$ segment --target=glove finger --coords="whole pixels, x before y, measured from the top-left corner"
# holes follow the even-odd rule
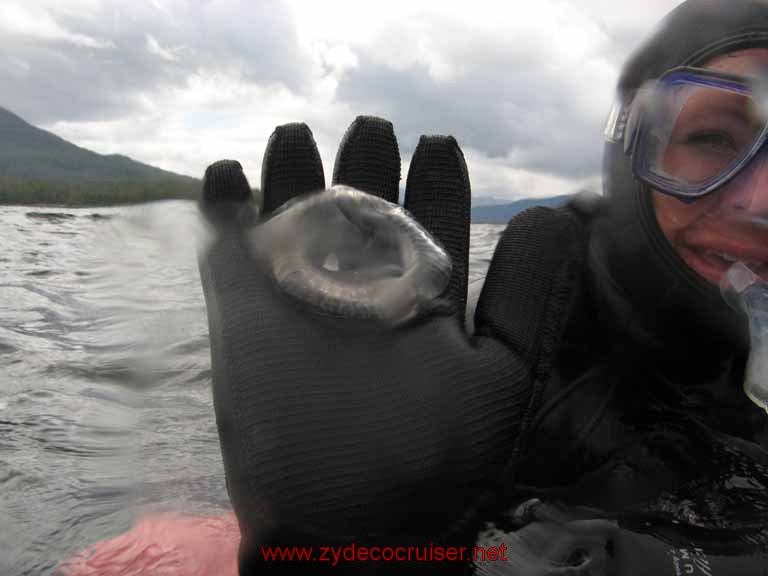
[[[322,190],[326,187],[322,163],[313,135],[309,127],[303,123],[291,123],[277,127],[271,135],[266,148],[262,165],[261,185],[263,197],[262,214],[268,215],[288,201],[303,194]]]
[[[347,130],[339,146],[333,170],[333,184],[347,185],[369,193],[394,203],[398,202],[401,163],[397,142],[391,122],[378,117],[368,116],[358,116]]]
[[[422,136],[412,158],[406,184],[405,207],[425,229],[429,232],[444,246],[452,260],[452,273],[447,292],[461,312],[466,308],[467,292],[471,192],[467,168],[463,154],[453,136]]]
[[[475,335],[491,335],[500,339],[525,359],[542,354],[545,358],[559,335],[565,317],[562,313],[574,293],[573,288],[582,269],[586,238],[579,220],[572,213],[545,208],[535,208],[518,215],[506,229],[496,247],[477,306],[475,317]]]
[[[250,186],[243,172],[241,164],[235,160],[220,160],[207,167],[203,179],[202,192],[199,202],[200,210],[207,219],[214,223],[220,223],[237,220],[242,216],[244,207],[251,207],[252,194]]]

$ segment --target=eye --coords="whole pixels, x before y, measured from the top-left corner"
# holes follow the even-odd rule
[[[704,130],[691,133],[685,139],[684,144],[690,146],[713,152],[734,152],[738,150],[737,144],[732,136],[726,132],[713,130]]]

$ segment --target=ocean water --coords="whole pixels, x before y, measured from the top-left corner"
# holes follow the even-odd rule
[[[69,209],[13,206],[0,209],[0,443],[0,575],[54,575],[56,565],[91,543],[126,532],[136,519],[150,513],[170,511],[192,514],[217,514],[229,509],[214,419],[210,385],[210,362],[205,306],[197,270],[196,245],[203,232],[194,203],[166,202],[130,207],[89,209]],[[503,226],[477,225],[471,229],[470,281],[482,278]]]

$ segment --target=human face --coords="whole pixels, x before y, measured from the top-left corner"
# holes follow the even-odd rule
[[[685,202],[674,197],[654,190],[652,197],[658,224],[668,241],[688,266],[708,281],[717,286],[734,261],[742,261],[764,279],[768,281],[768,153],[764,149],[742,172],[722,188],[695,201]],[[768,65],[768,48],[759,48],[740,51],[716,57],[703,67],[710,69],[740,75],[750,75],[758,67]],[[682,158],[671,156],[665,159],[665,165],[680,171]],[[697,167],[687,165],[686,170],[696,171]]]

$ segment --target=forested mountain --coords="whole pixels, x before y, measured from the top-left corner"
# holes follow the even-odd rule
[[[200,184],[198,180],[141,163],[122,155],[102,155],[77,146],[49,132],[33,126],[6,109],[0,107],[0,202],[8,203],[105,204],[143,201],[166,198],[192,198],[198,193]]]
[[[0,176],[26,179],[77,182],[97,182],[121,180],[142,181],[167,181],[171,180],[194,181],[191,177],[183,176],[132,160],[122,155],[102,155],[77,146],[47,131],[37,128],[11,112],[0,107]]]

